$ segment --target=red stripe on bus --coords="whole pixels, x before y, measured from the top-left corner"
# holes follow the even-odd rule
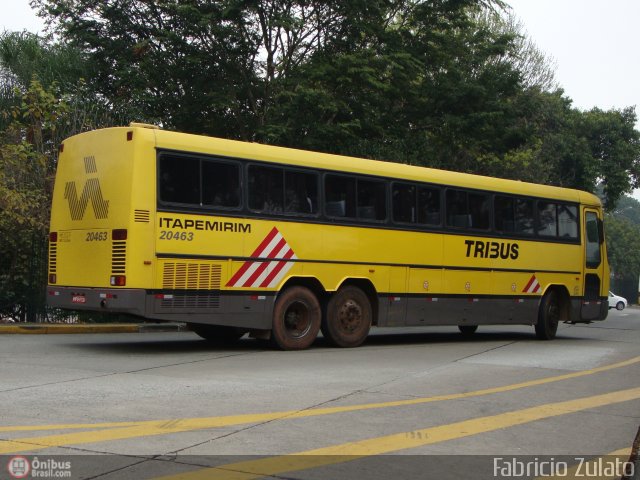
[[[529,288],[531,287],[533,283],[536,279],[535,275],[533,275],[530,279],[529,281],[523,290],[523,292],[528,292]]]
[[[268,266],[271,262],[263,261],[261,264],[247,280],[242,286],[245,287],[252,286],[253,284],[264,271]],[[288,248],[285,239],[281,238],[279,242],[271,252],[266,256],[270,259],[274,259],[281,250],[286,247]]]
[[[278,228],[274,227],[261,243],[252,254],[251,256],[254,257],[260,256],[262,252],[268,245],[278,233]]]
[[[283,258],[283,261],[278,262],[276,266],[260,285],[260,287],[267,287],[271,282],[288,262],[286,260],[290,259],[294,254],[293,250],[290,249]]]
[[[259,256],[262,252],[279,232],[275,226],[256,249],[251,256],[255,257]],[[235,284],[244,274],[250,267],[254,262],[250,261],[246,261],[227,283],[226,286],[235,286]]]

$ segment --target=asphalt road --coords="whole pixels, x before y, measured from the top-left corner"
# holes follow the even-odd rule
[[[279,352],[249,338],[226,348],[211,346],[191,332],[53,335],[0,335],[0,463],[0,478],[9,478],[27,464],[32,474],[45,471],[64,478],[286,478],[290,479],[373,478],[535,478],[547,473],[593,472],[610,466],[614,474],[625,467],[640,424],[640,310],[631,308],[621,312],[611,311],[607,321],[588,325],[561,325],[557,339],[549,342],[536,341],[532,327],[481,327],[475,335],[465,339],[455,328],[377,329],[364,345],[355,349],[331,349],[320,340],[306,352]]]

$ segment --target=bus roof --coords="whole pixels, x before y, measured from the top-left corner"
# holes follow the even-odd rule
[[[596,206],[602,206],[598,197],[590,193],[573,189],[457,172],[410,165],[387,161],[373,160],[253,143],[164,130],[150,125],[132,123],[127,129],[144,130],[155,135],[156,148],[276,163],[343,172],[355,173],[482,190],[494,191],[527,196],[549,198]]]

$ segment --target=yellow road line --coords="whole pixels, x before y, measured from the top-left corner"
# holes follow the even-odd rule
[[[299,452],[292,454],[236,463],[169,476],[159,477],[165,480],[197,480],[201,479],[250,480],[258,478],[342,463],[370,456],[387,454],[399,451],[471,436],[594,408],[633,400],[640,399],[640,387],[631,389],[561,402],[547,404],[485,417],[476,418],[449,424],[336,445]]]
[[[64,445],[75,445],[148,436],[263,422],[276,420],[304,418],[365,410],[407,406],[436,402],[469,398],[511,391],[519,389],[587,376],[640,363],[640,356],[624,361],[591,369],[554,376],[503,386],[467,392],[395,401],[344,406],[267,413],[235,415],[216,417],[195,418],[95,424],[110,429],[21,438],[10,440],[0,440],[0,454],[39,450]],[[42,425],[38,427],[28,426],[2,427],[0,431],[48,430],[54,427]],[[92,426],[85,424],[56,425],[60,429],[86,429]]]
[[[75,430],[84,429],[107,428],[115,428],[119,427],[139,425],[144,423],[148,423],[148,421],[140,421],[138,422],[117,422],[95,423],[65,424],[28,425],[14,426],[0,426],[0,432],[36,431],[49,430]]]

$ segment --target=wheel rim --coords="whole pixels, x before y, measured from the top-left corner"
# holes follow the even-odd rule
[[[309,310],[309,308],[305,303],[297,301],[291,304],[286,310],[284,316],[284,326],[287,334],[294,338],[301,338],[308,334],[312,326],[311,316]]]
[[[357,302],[352,299],[346,300],[338,311],[338,323],[342,331],[347,334],[355,332],[363,323],[363,309]]]

